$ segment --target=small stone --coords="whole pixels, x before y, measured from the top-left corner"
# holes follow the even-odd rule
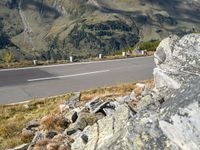
[[[75,111],[71,118],[73,124],[78,118],[78,113],[76,112]]]
[[[74,93],[76,95],[70,98],[70,99],[65,102],[65,105],[68,105],[70,109],[71,108],[75,108],[77,103],[80,101],[81,93],[80,92]]]
[[[81,130],[77,130],[76,132],[70,135],[70,136],[72,139],[76,139],[81,136],[82,132]]]
[[[47,138],[51,139],[57,135],[57,132],[55,132],[51,131],[51,132],[46,133],[46,138]]]
[[[77,114],[81,112],[83,108],[82,109],[80,108],[76,108],[72,110],[71,110],[64,114],[64,117],[70,121],[70,122],[74,123],[75,122],[77,118],[75,118],[79,115]]]
[[[36,128],[40,126],[40,124],[38,120],[33,120],[29,122],[28,123],[26,126],[27,131],[28,130],[32,130],[30,129]]]
[[[103,119],[101,118],[105,117],[105,114],[100,112],[96,113],[95,115],[97,119],[98,120]]]
[[[127,103],[131,101],[132,101],[130,97],[131,96],[125,96],[123,97],[122,97],[119,99],[118,100],[119,103],[122,104]]]
[[[78,130],[79,129],[70,128],[65,130],[65,134],[70,135],[75,134]]]
[[[27,150],[29,146],[29,144],[23,144],[21,145],[16,147],[12,149],[7,149],[10,150]]]
[[[109,102],[103,102],[102,104],[97,107],[95,108],[97,109],[93,109],[95,110],[90,113],[94,113],[101,112],[103,109],[104,108],[108,105],[106,104],[109,104]]]
[[[115,101],[111,101],[110,103],[109,101],[109,104],[111,108],[115,109],[120,106],[119,102]]]
[[[136,94],[134,90],[133,90],[130,95],[130,99],[133,100],[137,99],[136,98]]]
[[[23,106],[27,109],[29,109],[30,108],[28,104],[24,104]]]
[[[74,134],[76,131],[81,130],[81,131],[85,129],[84,128],[88,126],[89,125],[93,125],[96,121],[97,123],[98,118],[97,120],[96,114],[92,113],[94,114],[83,112],[81,112],[78,117],[78,118],[75,123],[71,124],[65,131],[66,134],[69,135]]]
[[[81,136],[81,137],[85,145],[86,144],[88,143],[88,136],[84,134]]]
[[[81,112],[78,117],[77,121],[74,123],[77,125],[77,129],[83,130],[86,126],[91,125],[93,125],[97,120],[97,116],[96,118],[95,114],[88,113],[82,112]]]
[[[85,104],[85,106],[89,108],[91,113],[92,112],[98,107],[98,106],[102,104],[102,102],[99,97],[96,97],[94,98],[90,101]]]

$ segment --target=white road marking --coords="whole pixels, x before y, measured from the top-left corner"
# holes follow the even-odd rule
[[[61,76],[49,77],[44,78],[30,79],[26,80],[29,82],[39,81],[48,80],[57,79],[66,78],[80,76],[88,75],[102,73],[108,72],[111,70],[102,70],[100,71],[88,72],[84,73],[76,74]]]
[[[110,62],[125,61],[135,59],[143,59],[151,57],[153,58],[153,56],[147,56],[143,57],[136,57],[132,58],[120,59],[109,60],[95,61],[84,62],[72,63],[62,64],[50,65],[38,66],[30,67],[18,68],[4,69],[0,69],[0,72],[13,71],[23,70],[34,69],[50,68],[55,67],[71,66],[76,65],[88,64],[99,63]]]

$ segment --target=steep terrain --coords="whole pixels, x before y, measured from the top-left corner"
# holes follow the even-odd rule
[[[128,47],[133,47],[140,41],[159,40],[172,33],[180,35],[191,32],[199,32],[200,28],[200,23],[199,10],[200,4],[198,1],[180,0],[111,0],[55,0],[2,0],[0,3],[0,38],[2,39],[0,45],[0,57],[5,51],[9,50],[13,51],[17,60],[31,59],[35,58],[43,60],[66,59],[71,55],[82,57],[87,57],[97,55],[98,53],[111,54]]]

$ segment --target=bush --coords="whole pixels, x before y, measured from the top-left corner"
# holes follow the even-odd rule
[[[9,66],[11,62],[12,63],[14,60],[14,54],[11,52],[6,52],[3,57],[3,61]]]
[[[161,41],[156,41],[158,40],[154,41],[144,42],[139,45],[139,49],[142,50],[152,51],[156,51],[156,49],[158,46],[160,42]]]

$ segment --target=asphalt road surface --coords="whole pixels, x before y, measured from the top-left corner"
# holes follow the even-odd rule
[[[14,69],[0,70],[0,104],[5,104],[21,102],[27,100],[49,96],[53,96],[70,92],[75,92],[83,90],[105,86],[109,86],[118,84],[123,83],[135,81],[149,79],[153,79],[153,74],[152,76],[154,66],[153,57],[140,57],[136,58],[133,58],[117,60],[102,61],[96,62],[77,63],[58,65],[45,66],[35,67],[22,68]]]

